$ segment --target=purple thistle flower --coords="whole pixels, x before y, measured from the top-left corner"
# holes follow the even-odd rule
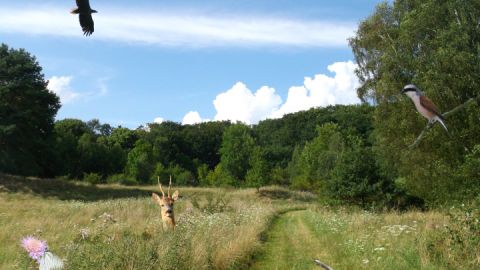
[[[46,241],[40,240],[35,238],[31,236],[26,236],[28,237],[23,238],[21,242],[22,247],[28,252],[30,257],[35,260],[39,263],[40,259],[44,255],[48,248]]]

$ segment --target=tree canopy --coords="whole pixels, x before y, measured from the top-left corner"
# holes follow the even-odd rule
[[[49,175],[53,173],[48,165],[52,155],[50,148],[55,115],[60,107],[59,98],[47,89],[47,82],[44,78],[41,67],[34,57],[23,49],[15,50],[2,43],[0,47],[0,171],[17,174],[28,175]]]
[[[410,192],[431,202],[444,200],[450,197],[464,197],[467,192],[471,196],[477,192],[466,188],[479,183],[479,179],[457,175],[459,170],[473,150],[480,142],[480,112],[478,104],[473,104],[452,116],[447,118],[447,125],[452,134],[451,139],[439,128],[433,128],[415,149],[408,148],[426,124],[412,107],[408,100],[400,96],[399,92],[405,84],[414,83],[444,111],[448,111],[474,97],[480,97],[480,31],[478,22],[480,17],[480,2],[459,0],[449,1],[397,0],[391,5],[387,3],[380,4],[372,15],[360,23],[357,33],[350,41],[358,66],[357,73],[362,83],[357,92],[361,98],[376,104],[374,119],[375,135],[375,147],[384,171],[388,171],[391,177],[401,177]]]

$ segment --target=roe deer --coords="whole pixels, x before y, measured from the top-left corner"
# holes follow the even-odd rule
[[[170,195],[171,183],[171,175],[170,180],[167,196],[165,195],[159,180],[159,177],[157,178],[159,187],[162,194],[161,199],[156,193],[152,193],[153,200],[159,204],[161,208],[161,216],[163,223],[163,227],[165,230],[170,229],[174,230],[176,225],[175,222],[173,207],[174,203],[178,198],[179,193],[177,189],[172,195]]]

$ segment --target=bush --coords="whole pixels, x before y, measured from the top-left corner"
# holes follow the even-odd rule
[[[93,185],[94,185],[98,184],[102,182],[102,176],[96,173],[85,173],[83,177],[83,181],[87,182]]]
[[[160,182],[165,184],[169,184],[168,183],[170,176],[172,177],[172,184],[176,185],[187,186],[195,186],[197,183],[194,175],[189,171],[185,169],[178,165],[173,166],[171,165],[167,168],[160,163],[158,163],[154,172],[151,177],[151,184],[157,184],[157,178],[160,177]]]
[[[107,178],[107,183],[113,184],[115,183],[129,186],[134,185],[138,185],[138,183],[134,178],[127,176],[123,174],[114,174],[116,175],[112,175]]]
[[[221,163],[216,166],[214,171],[210,171],[208,175],[207,176],[207,180],[210,186],[234,186],[236,181],[235,180],[233,176],[232,176],[223,168],[222,163]]]
[[[202,164],[197,168],[198,182],[200,186],[207,186],[209,185],[207,177],[210,171],[207,164]]]
[[[476,201],[456,207],[453,207],[448,211],[449,221],[448,225],[442,228],[436,233],[430,236],[428,246],[429,256],[439,260],[443,259],[447,261],[448,269],[480,269],[480,249],[478,248],[480,245],[480,195]],[[477,259],[466,260],[464,258],[475,258]]]
[[[170,170],[167,168],[161,163],[157,163],[155,167],[154,171],[151,177],[151,183],[153,184],[157,184],[157,180],[159,176],[160,180],[161,181],[168,181],[169,177],[171,174]]]
[[[284,186],[288,186],[290,183],[288,170],[286,168],[276,167],[272,169],[272,170],[270,173],[271,184],[276,185]]]

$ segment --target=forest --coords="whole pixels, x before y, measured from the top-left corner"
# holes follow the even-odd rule
[[[358,93],[363,103],[358,105],[337,105],[289,114],[280,119],[267,119],[255,125],[227,122],[207,122],[190,126],[173,122],[153,123],[133,129],[120,126],[114,127],[95,118],[87,122],[77,119],[54,119],[61,105],[58,97],[47,89],[47,82],[35,57],[25,50],[12,48],[5,44],[0,45],[0,172],[16,175],[46,177],[85,181],[92,184],[115,183],[130,185],[156,183],[158,175],[165,184],[171,174],[175,186],[258,187],[268,185],[278,185],[316,192],[325,202],[355,204],[366,206],[393,207],[439,205],[448,202],[476,199],[480,190],[480,112],[478,101],[480,96],[480,34],[478,21],[480,9],[478,1],[397,1],[393,4],[379,4],[373,14],[361,22],[356,33],[349,41],[358,67],[356,71],[361,83]],[[448,115],[445,120],[451,135],[435,124],[415,147],[409,147],[425,127],[427,121],[417,113],[411,101],[400,93],[404,84],[416,83],[445,113],[471,100],[475,101]]]

